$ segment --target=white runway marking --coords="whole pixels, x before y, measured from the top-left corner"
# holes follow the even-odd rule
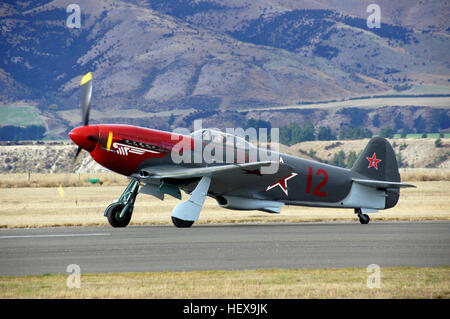
[[[108,236],[111,234],[109,233],[94,233],[90,234],[67,234],[39,235],[18,235],[4,236],[0,236],[0,239],[8,239],[27,238],[45,238],[64,237],[81,237],[100,236]]]

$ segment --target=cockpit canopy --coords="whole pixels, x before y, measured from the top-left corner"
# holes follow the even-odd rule
[[[211,143],[209,142],[224,144],[231,147],[235,146],[240,149],[247,149],[256,148],[252,144],[248,142],[243,138],[239,136],[228,133],[225,133],[218,130],[210,129],[201,129],[191,133],[191,137],[195,139],[201,139],[205,143]]]

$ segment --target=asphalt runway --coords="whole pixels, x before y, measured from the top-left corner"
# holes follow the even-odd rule
[[[450,264],[450,222],[444,221],[420,222],[372,222],[368,225],[362,225],[356,222],[278,224],[258,224],[196,225],[188,229],[178,229],[172,226],[132,226],[122,229],[114,229],[110,227],[69,227],[26,229],[0,229],[0,275],[20,275],[54,273],[65,273],[69,264],[79,264],[82,273],[166,271],[218,270],[232,270],[266,268],[298,268],[365,267],[374,263],[381,267],[400,266],[441,266]]]

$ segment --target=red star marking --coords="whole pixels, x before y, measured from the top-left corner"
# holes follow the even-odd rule
[[[373,167],[375,167],[375,169],[378,169],[377,165],[379,165],[377,164],[383,160],[381,160],[376,158],[376,153],[373,153],[372,157],[366,157],[366,158],[369,162],[368,168]]]
[[[298,173],[294,173],[296,172],[292,173],[288,176],[267,187],[266,191],[267,191],[275,187],[279,186],[288,197],[287,181],[292,178],[298,175]]]

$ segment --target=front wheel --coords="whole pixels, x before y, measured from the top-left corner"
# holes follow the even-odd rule
[[[366,214],[361,214],[358,216],[361,224],[368,224],[370,221],[370,217]]]
[[[186,228],[191,227],[194,222],[195,221],[189,221],[180,219],[172,216],[172,221],[174,225],[178,228]]]
[[[125,205],[121,204],[115,203],[109,206],[105,214],[111,226],[117,228],[122,227],[126,227],[129,223],[131,219],[132,211],[127,211],[125,215],[121,218],[120,219],[120,215]]]

